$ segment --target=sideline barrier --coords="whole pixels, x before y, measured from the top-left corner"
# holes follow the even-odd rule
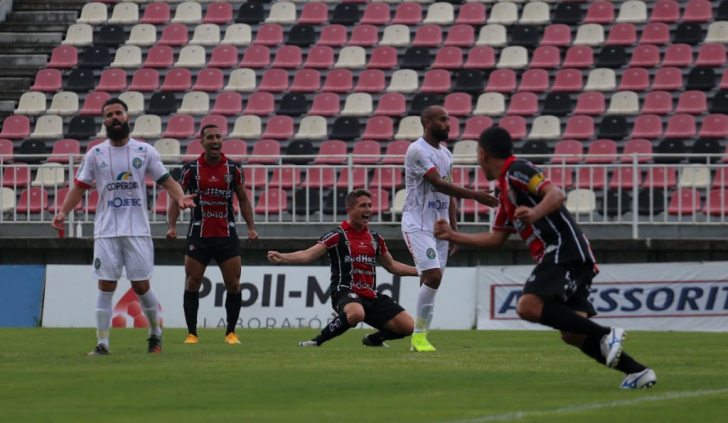
[[[41,313],[43,302],[45,266],[33,265],[0,265],[0,321],[0,327],[36,327],[40,325]]]

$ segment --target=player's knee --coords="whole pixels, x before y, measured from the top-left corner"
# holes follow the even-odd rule
[[[197,292],[201,289],[202,282],[201,278],[197,278],[190,275],[187,275],[185,281],[185,289],[188,291]]]
[[[414,321],[409,315],[407,319],[403,319],[402,323],[400,326],[400,331],[399,331],[401,335],[408,336],[412,335],[414,331]]]
[[[225,282],[226,289],[228,293],[232,294],[236,294],[241,291],[240,290],[240,283],[239,279],[234,279]]]
[[[355,310],[347,311],[346,315],[347,321],[352,327],[357,325],[364,320],[365,316],[363,309],[353,309]]]
[[[520,318],[529,322],[538,323],[540,319],[540,314],[536,308],[531,303],[519,301],[516,308],[516,311]]]
[[[423,274],[423,284],[433,289],[438,289],[440,285],[442,278],[442,274],[439,272],[433,272],[431,273]]]

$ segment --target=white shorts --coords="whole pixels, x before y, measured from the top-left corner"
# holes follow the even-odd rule
[[[434,269],[438,268],[444,271],[448,257],[449,241],[441,240],[435,238],[432,232],[424,231],[419,231],[415,232],[403,232],[403,237],[413,258],[419,275],[426,270]]]
[[[109,238],[97,238],[94,242],[94,253],[92,278],[117,282],[124,275],[121,269],[125,268],[127,279],[131,281],[141,281],[151,279],[153,273],[154,253],[152,238],[148,236],[124,236]]]

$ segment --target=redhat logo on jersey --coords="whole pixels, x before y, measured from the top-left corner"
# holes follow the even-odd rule
[[[141,328],[149,327],[147,318],[144,316],[139,299],[135,292],[130,288],[117,303],[113,310],[112,327],[117,328],[124,328],[128,327]],[[163,320],[160,315],[160,326],[163,326]],[[161,314],[162,309],[161,302],[158,307]],[[132,325],[130,327],[128,322],[131,321]]]

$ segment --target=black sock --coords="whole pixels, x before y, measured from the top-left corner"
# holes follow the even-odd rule
[[[183,305],[186,323],[187,325],[189,334],[197,336],[197,319],[199,304],[199,292],[185,290],[183,300]]]
[[[540,323],[558,330],[600,338],[610,332],[610,328],[604,327],[597,324],[585,317],[583,317],[564,304],[552,302],[546,302],[543,306]]]
[[[594,359],[598,362],[604,365],[606,361],[602,354],[600,345],[601,337],[587,337],[584,343],[580,349],[583,352]],[[625,352],[622,352],[618,363],[615,369],[627,374],[635,373],[643,371],[646,367],[635,360]]]
[[[227,315],[227,326],[226,335],[235,331],[236,326],[240,315],[242,299],[242,293],[240,292],[233,294],[232,295],[229,291],[226,296],[225,306]]]
[[[387,340],[394,340],[404,338],[405,336],[391,331],[387,329],[383,329],[379,331],[368,336],[370,341],[375,345],[379,345]]]
[[[330,323],[325,326],[320,333],[320,334],[313,339],[318,345],[320,345],[329,340],[341,335],[345,332],[350,328],[346,315],[342,313]]]

